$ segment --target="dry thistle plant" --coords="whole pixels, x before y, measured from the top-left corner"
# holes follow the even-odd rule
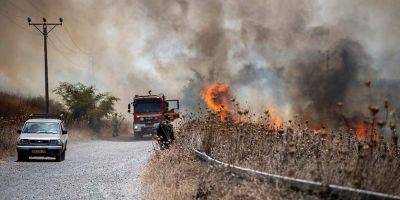
[[[333,184],[391,194],[400,195],[400,151],[397,145],[396,123],[377,120],[378,107],[370,107],[372,122],[369,121],[370,133],[375,133],[375,126],[379,127],[379,131],[388,127],[392,130],[392,142],[383,140],[379,137],[367,140],[360,140],[351,128],[339,128],[335,130],[331,130],[324,127],[318,131],[311,131],[308,127],[309,122],[298,117],[277,128],[272,126],[268,122],[245,120],[237,120],[227,117],[223,122],[217,112],[208,110],[206,115],[200,115],[192,114],[184,116],[181,123],[177,126],[177,141],[168,152],[157,153],[168,157],[170,153],[174,152],[176,160],[168,159],[172,163],[180,165],[184,163],[188,164],[188,159],[182,160],[180,156],[190,157],[191,166],[202,172],[209,171],[208,178],[221,180],[221,176],[216,174],[218,170],[210,170],[195,159],[188,149],[196,148],[219,160],[240,166],[276,174],[298,178],[317,181],[327,184]],[[202,180],[200,176],[193,175],[191,179],[195,179],[199,182],[198,186],[192,182],[192,192],[204,188],[215,192],[201,194],[218,198],[227,196],[224,192],[215,193],[219,185],[209,186],[203,183],[218,180]],[[251,113],[240,111],[240,119],[250,119]],[[269,186],[259,183],[258,189],[263,190]],[[270,120],[267,111],[262,120]],[[273,189],[274,194],[281,194],[277,188]]]

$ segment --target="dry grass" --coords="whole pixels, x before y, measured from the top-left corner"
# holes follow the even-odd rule
[[[4,93],[6,92],[0,92],[0,113],[1,117],[5,118],[9,117],[13,118],[18,117],[25,117],[32,113],[39,113],[43,112],[44,108],[44,97],[26,97],[14,94]],[[50,101],[50,110],[55,113],[63,111],[63,107],[59,102]]]
[[[18,125],[17,125],[20,121],[20,119],[16,119],[0,117],[0,159],[8,156],[13,154],[15,149],[15,144],[18,136],[16,132]]]
[[[142,184],[147,186],[143,188],[145,199],[190,199],[196,196],[199,175],[203,173],[199,163],[187,149],[172,148],[162,152],[158,150],[154,152],[147,165],[144,172],[144,176],[142,178]]]
[[[18,95],[0,92],[0,159],[10,156],[15,155],[15,146],[18,135],[15,130],[19,129],[32,113],[43,113],[44,105],[44,99],[41,97],[26,97]],[[67,124],[69,132],[69,141],[85,141],[99,138],[105,136],[111,136],[111,125],[109,120],[103,120],[104,125],[102,128],[100,133],[96,133],[91,129],[89,127],[88,122],[84,120],[76,121],[67,119]],[[51,113],[66,113],[66,112],[62,104],[58,102],[50,101],[50,109]],[[130,128],[127,123],[122,123],[120,130],[122,132],[129,132]]]
[[[163,199],[167,200],[184,199],[289,199],[302,199],[306,197],[300,193],[286,190],[279,187],[275,187],[264,183],[252,177],[248,177],[244,179],[235,175],[225,168],[216,166],[210,166],[200,162],[189,148],[187,138],[183,135],[178,133],[180,136],[174,146],[169,149],[164,151],[156,150],[148,162],[141,178],[143,189],[144,199]],[[308,200],[313,198],[308,196]]]
[[[15,152],[15,146],[18,135],[15,131],[20,128],[31,113],[41,113],[44,107],[44,99],[40,97],[24,97],[17,95],[0,92],[0,158],[2,158],[13,155]],[[61,104],[56,102],[50,101],[50,109],[55,112],[59,112],[63,109]]]
[[[281,199],[298,199],[303,197],[301,193],[290,192],[264,184],[254,179],[243,180],[233,177],[226,170],[210,167],[199,162],[188,149],[197,148],[220,160],[240,166],[282,175],[340,185],[386,193],[400,195],[400,150],[396,144],[382,140],[364,142],[357,139],[355,133],[346,129],[331,131],[324,129],[318,132],[310,131],[302,120],[298,119],[287,124],[283,127],[277,129],[267,125],[269,123],[240,122],[229,120],[222,123],[218,115],[210,112],[206,117],[187,116],[178,127],[177,134],[177,140],[170,150],[155,153],[147,165],[143,181],[145,197],[151,199],[186,199],[190,198],[213,199]]]
[[[28,118],[29,115],[33,113],[42,113],[44,108],[44,99],[41,97],[25,97],[18,95],[0,92],[0,159],[3,158],[14,155],[15,153],[15,146],[18,135],[15,130],[19,129]],[[72,122],[69,127],[72,129],[70,136],[71,140],[85,140],[92,139],[94,134],[90,129],[88,129],[86,124],[80,124]],[[65,112],[62,105],[58,102],[50,101],[50,109],[52,113],[58,113]]]

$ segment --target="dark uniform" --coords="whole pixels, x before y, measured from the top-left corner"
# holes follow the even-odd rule
[[[175,140],[174,132],[172,124],[171,124],[167,121],[159,124],[159,126],[157,129],[157,139],[161,149],[164,149],[169,148],[170,144]]]

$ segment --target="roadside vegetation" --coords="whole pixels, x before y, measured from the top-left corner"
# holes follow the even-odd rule
[[[98,133],[102,128],[104,128],[108,120],[114,112],[114,104],[120,99],[108,93],[101,93],[97,92],[94,86],[86,86],[81,83],[73,84],[65,82],[61,82],[57,88],[52,91],[61,97],[66,107],[67,111],[66,119],[71,123],[79,123],[80,125],[87,126]]]
[[[52,92],[60,96],[63,102],[58,102],[50,99],[50,112],[54,114],[63,114],[65,123],[70,131],[70,136],[72,140],[77,140],[90,139],[98,137],[105,133],[110,134],[110,129],[111,125],[110,118],[114,112],[114,104],[119,99],[107,93],[100,93],[92,86],[86,86],[80,83],[74,84],[63,82]],[[44,97],[29,97],[16,94],[12,94],[5,92],[0,92],[0,159],[14,154],[17,135],[16,130],[19,129],[32,113],[43,113],[45,102]]]
[[[219,114],[209,110],[207,115],[191,115],[184,117],[177,129],[177,139],[170,149],[165,151],[156,151],[147,165],[142,180],[144,187],[145,196],[151,199],[185,199],[189,198],[212,199],[304,199],[303,194],[292,191],[285,191],[285,187],[277,187],[261,182],[253,177],[244,179],[234,175],[227,169],[208,165],[199,161],[191,151],[192,147],[198,149],[219,160],[239,166],[281,175],[350,187],[397,195],[400,195],[400,151],[398,145],[395,123],[377,123],[378,119],[368,128],[370,133],[388,131],[392,134],[391,138],[372,137],[366,140],[358,137],[356,131],[345,127],[332,130],[326,128],[316,131],[308,129],[308,121],[298,118],[285,123],[279,127],[271,126],[269,115],[264,117],[265,123],[242,120],[240,121],[229,119],[221,121]]]
[[[196,147],[195,143],[200,142],[194,132],[186,132],[191,130],[189,122],[184,122],[176,132],[177,139],[171,148],[164,150],[155,150],[148,162],[141,178],[143,193],[145,199],[218,199],[300,199],[305,195],[298,192],[288,190],[285,188],[278,188],[264,183],[254,177],[250,177],[246,179],[236,176],[227,168],[209,165],[198,160],[190,148]],[[229,153],[235,154],[234,151]]]
[[[0,92],[0,158],[8,156],[13,154],[15,150],[15,146],[16,140],[18,136],[15,130],[19,129],[31,113],[42,113],[44,109],[45,102],[44,98],[40,97],[25,97],[20,95],[7,93],[5,92]],[[56,113],[61,113],[65,111],[62,104],[54,101],[50,101],[50,110]]]

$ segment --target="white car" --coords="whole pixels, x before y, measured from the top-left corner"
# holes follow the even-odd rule
[[[34,156],[55,157],[58,162],[64,160],[67,147],[67,143],[68,137],[67,132],[64,126],[62,121],[58,119],[47,118],[42,116],[35,118],[35,115],[31,115],[31,119],[27,120],[23,126],[22,130],[17,130],[17,133],[20,133],[17,143],[18,160],[23,161],[28,160],[30,156]]]

